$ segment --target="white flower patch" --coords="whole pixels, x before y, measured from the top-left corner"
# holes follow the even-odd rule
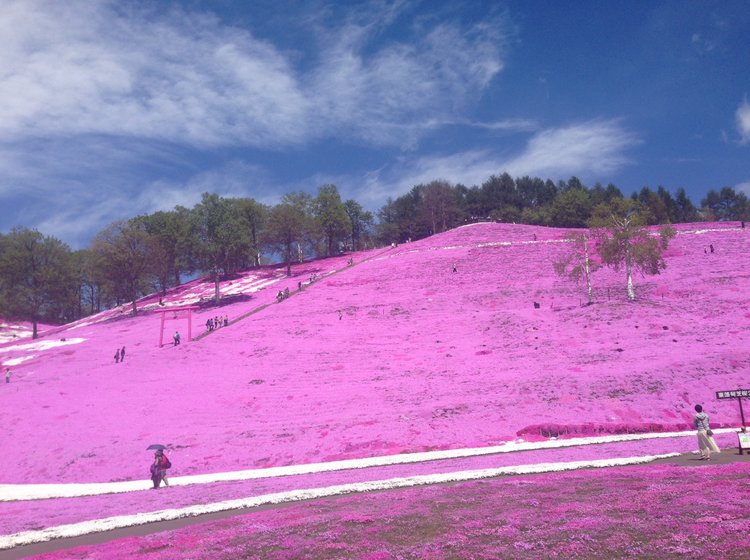
[[[2,362],[3,367],[4,366],[15,366],[32,359],[36,356],[32,355],[29,355],[27,356],[19,357],[15,358]]]
[[[491,221],[478,221],[480,222],[476,222],[459,226],[455,228],[456,230],[461,229],[467,228],[480,225],[485,225],[495,223]]]
[[[640,464],[679,455],[677,452],[668,454],[623,458],[514,466],[397,478],[308,489],[302,489],[174,509],[105,518],[32,531],[28,531],[0,537],[0,550],[42,542],[57,538],[68,538],[115,529],[236,509],[250,508],[270,504],[275,504],[328,497],[337,495],[475,480],[507,475],[535,474],[567,471],[585,468],[600,468]]]
[[[22,344],[5,347],[0,348],[0,352],[25,351],[42,351],[57,347],[81,343],[85,341],[85,338],[68,338],[64,340],[43,340],[27,344]]]
[[[370,259],[374,261],[386,259],[404,255],[428,251],[449,250],[462,249],[481,248],[501,246],[507,246],[544,243],[548,244],[553,243],[569,243],[573,240],[565,239],[548,239],[550,240],[527,241],[500,241],[461,245],[441,246],[413,249],[406,251],[400,251],[394,255],[393,253]]]
[[[2,323],[0,326],[0,344],[2,344],[16,340],[26,338],[30,338],[32,335],[32,331],[26,327],[19,325],[10,325],[6,323]]]
[[[285,278],[285,274],[280,274],[272,278],[254,278],[250,281],[240,282],[239,284],[236,280],[232,286],[221,290],[226,295],[231,295],[245,293],[253,293],[278,282],[283,278]]]
[[[723,232],[721,233],[733,232],[738,233],[742,231],[741,229],[725,228],[704,228],[706,229],[687,230],[677,231],[677,235],[686,235],[688,234],[699,235],[712,232]]]
[[[501,241],[497,242],[492,242],[480,243],[475,246],[478,248],[490,247],[499,246],[511,246],[513,243],[509,241]]]

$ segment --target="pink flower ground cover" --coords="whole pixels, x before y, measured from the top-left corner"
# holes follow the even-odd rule
[[[354,255],[355,266],[345,264],[350,255],[295,265],[290,279],[280,267],[250,271],[221,285],[228,305],[208,307],[213,285],[199,280],[173,290],[163,300],[164,307],[204,302],[193,318],[193,332],[201,332],[207,317],[228,315],[232,324],[194,342],[186,342],[184,322],[169,320],[166,335],[179,328],[184,343],[159,349],[159,296],[143,299],[138,317],[120,308],[53,331],[39,341],[60,344],[46,347],[10,342],[0,346],[0,362],[15,360],[13,381],[0,390],[0,452],[5,459],[0,483],[100,482],[143,479],[151,456],[144,449],[151,443],[167,444],[175,476],[433,450],[494,445],[519,437],[533,438],[689,428],[694,403],[703,402],[716,426],[739,426],[736,402],[714,400],[715,390],[745,388],[750,361],[748,338],[748,233],[736,224],[682,224],[666,256],[668,269],[658,277],[635,278],[638,302],[626,302],[624,273],[603,269],[594,275],[596,304],[584,307],[584,289],[554,275],[551,262],[568,249],[562,230],[504,224],[477,224],[397,247]],[[292,292],[314,272],[323,278],[277,305],[275,292],[288,286]],[[146,491],[126,498],[124,510],[151,511],[151,499]],[[114,364],[115,348],[127,346],[125,362]],[[36,525],[50,526],[42,515]],[[703,253],[713,243],[715,253]]]
[[[302,489],[321,488],[337,485],[415,476],[524,465],[595,460],[655,455],[678,452],[687,453],[696,447],[695,437],[657,440],[650,440],[502,454],[402,465],[396,465],[282,477],[173,487],[156,492],[134,492],[83,497],[13,502],[0,502],[0,518],[4,519],[3,530],[9,534],[121,515],[129,515],[224,501]],[[723,434],[716,437],[718,445],[726,448],[736,444],[736,437],[732,434]]]
[[[197,559],[232,560],[236,558],[286,559],[290,558],[387,560],[396,558],[413,560],[459,558],[487,559],[508,558],[521,559],[682,558],[689,557],[735,559],[748,558],[750,519],[745,498],[750,490],[746,465],[735,464],[711,468],[654,465],[505,478],[324,499],[274,508],[141,537],[132,537],[38,556],[40,560],[135,558],[146,560]]]

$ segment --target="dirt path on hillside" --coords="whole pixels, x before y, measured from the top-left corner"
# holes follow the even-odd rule
[[[723,449],[721,453],[717,454],[712,454],[710,461],[701,461],[698,453],[685,453],[675,457],[655,460],[651,464],[661,464],[670,463],[682,466],[702,466],[721,465],[738,462],[750,463],[750,451],[745,451],[744,455],[740,455],[737,448],[731,448]]]
[[[23,558],[27,558],[46,553],[83,546],[92,545],[128,537],[141,536],[177,529],[192,525],[245,514],[251,511],[260,511],[287,506],[291,503],[282,503],[262,506],[249,509],[245,508],[230,510],[209,514],[140,525],[85,535],[78,537],[54,540],[16,548],[10,550],[0,551],[0,560],[13,560]],[[646,464],[671,464],[688,467],[711,467],[739,462],[750,463],[750,451],[740,455],[737,448],[726,448],[719,454],[714,454],[710,461],[702,461],[697,453],[686,453],[673,457],[656,460]],[[382,490],[381,492],[394,490]]]

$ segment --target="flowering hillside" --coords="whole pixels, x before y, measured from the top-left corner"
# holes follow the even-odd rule
[[[569,248],[562,230],[507,224],[476,224],[401,246],[294,265],[292,278],[285,277],[283,267],[254,270],[221,285],[229,304],[211,307],[212,283],[199,280],[171,291],[160,305],[157,295],[139,302],[141,314],[130,317],[128,305],[56,330],[36,341],[10,342],[0,346],[0,360],[12,366],[13,380],[0,391],[0,421],[4,428],[0,451],[7,461],[0,483],[102,482],[143,479],[149,443],[167,444],[179,474],[206,473],[430,450],[492,445],[522,437],[529,439],[559,435],[688,429],[694,402],[705,403],[715,425],[737,426],[739,420],[735,402],[714,400],[714,391],[746,385],[750,362],[747,302],[750,286],[747,270],[748,233],[736,224],[681,224],[666,257],[668,269],[658,277],[636,278],[637,302],[626,302],[623,273],[603,269],[594,275],[596,304],[584,307],[584,289],[554,275],[552,261]],[[182,345],[158,347],[161,308],[200,303],[193,317],[193,333],[203,333],[208,317],[227,316],[231,324],[190,343],[184,321],[168,319],[166,341],[175,329],[182,331]],[[275,293],[288,287],[293,296],[276,304]],[[114,363],[115,349],[126,346],[125,361]],[[320,279],[308,285],[311,273]]]
[[[715,426],[737,427],[739,420],[735,402],[714,400],[715,390],[744,387],[749,367],[746,257],[748,234],[736,224],[689,224],[680,226],[667,254],[668,269],[658,277],[636,278],[637,302],[626,301],[624,273],[603,269],[594,274],[595,305],[585,306],[584,289],[554,275],[552,262],[571,249],[563,230],[503,224],[476,224],[396,247],[297,264],[288,278],[283,267],[264,267],[221,282],[222,305],[213,304],[214,285],[204,279],[138,301],[139,315],[131,316],[128,305],[61,327],[46,327],[40,340],[14,338],[0,345],[0,361],[13,372],[0,394],[0,417],[5,435],[0,444],[7,466],[0,478],[0,516],[6,519],[0,549],[155,521],[343,493],[501,476],[642,463],[695,448],[690,424],[694,402],[705,404]],[[145,493],[150,443],[164,443],[174,466],[170,472],[174,488],[164,492]],[[193,305],[193,341],[188,340],[186,322],[172,310]],[[726,448],[737,440],[728,428],[717,432],[717,441]],[[229,324],[207,332],[206,321],[221,318]],[[183,335],[179,347],[169,343],[175,329]],[[124,361],[115,362],[115,349],[126,348]],[[158,346],[163,315],[166,346]],[[276,295],[288,289],[290,296],[277,303]],[[387,509],[393,495],[380,494]]]

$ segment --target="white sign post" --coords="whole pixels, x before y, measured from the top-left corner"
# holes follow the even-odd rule
[[[737,398],[740,410],[742,424],[742,428],[740,432],[738,432],[739,446],[739,454],[742,455],[745,449],[750,450],[750,433],[745,432],[745,420],[742,402],[742,397],[746,398],[750,397],[750,390],[746,389],[736,389],[738,390],[722,391],[716,391],[716,399],[728,399]]]

